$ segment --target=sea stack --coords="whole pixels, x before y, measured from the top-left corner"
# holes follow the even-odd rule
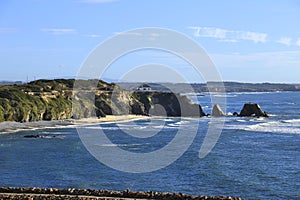
[[[212,115],[214,117],[221,117],[225,116],[225,114],[222,110],[218,104],[215,104],[213,107],[211,116]]]
[[[256,103],[246,103],[245,105],[244,103],[243,109],[241,111],[239,116],[244,117],[268,117],[268,114],[266,112],[262,111],[262,110],[258,104]]]

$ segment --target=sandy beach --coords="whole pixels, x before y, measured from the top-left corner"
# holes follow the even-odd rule
[[[17,132],[19,131],[34,130],[52,128],[59,128],[85,125],[90,124],[104,123],[111,122],[125,121],[132,120],[145,119],[149,118],[148,116],[136,115],[107,115],[106,117],[100,118],[93,118],[75,119],[55,120],[49,121],[45,121],[27,122],[23,123],[11,121],[0,122],[0,134]]]

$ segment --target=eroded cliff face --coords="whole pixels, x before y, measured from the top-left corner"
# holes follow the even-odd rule
[[[189,99],[185,96],[183,96],[169,92],[134,92],[132,96],[140,102],[141,102],[144,107],[144,113],[148,115],[161,116],[163,115],[168,116],[177,117],[179,116],[188,117],[192,116],[197,117],[205,116],[205,114],[199,104],[192,103],[190,99]],[[134,110],[133,109],[133,114],[135,114]]]
[[[131,114],[142,115],[161,116],[180,117],[178,116],[187,117],[197,117],[206,116],[199,104],[192,103],[186,96],[182,96],[178,94],[162,92],[153,92],[129,91],[119,90],[115,91],[111,92],[106,92],[106,94],[97,94],[95,97],[95,104],[92,98],[86,91],[82,91],[81,93],[77,93],[74,97],[76,101],[73,104],[74,113],[73,118],[85,118],[95,116],[99,117],[103,117],[106,115],[124,115]]]
[[[43,120],[57,120],[71,118],[104,117],[107,115],[118,115],[131,114],[144,115],[167,116],[193,116],[197,117],[205,115],[200,105],[192,103],[187,97],[172,93],[158,92],[154,92],[126,91],[113,84],[109,84],[100,80],[95,90],[91,91],[84,87],[79,91],[73,91],[74,79],[57,79],[55,80],[40,80],[21,85],[16,85],[0,86],[0,121],[12,121],[23,122]],[[86,83],[82,81],[83,85]]]

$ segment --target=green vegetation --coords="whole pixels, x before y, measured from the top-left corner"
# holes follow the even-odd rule
[[[12,121],[23,122],[43,120],[49,120],[70,118],[72,110],[71,97],[72,92],[71,92],[74,80],[67,80],[59,79],[57,80],[40,80],[20,85],[6,85],[0,86],[0,121]]]
[[[5,88],[4,90],[0,90],[0,121],[17,121],[21,122],[30,121],[40,120],[41,118],[41,113],[45,107],[45,103],[44,102],[41,98],[34,96],[29,95],[26,93],[22,91],[18,90],[14,88],[10,89]]]

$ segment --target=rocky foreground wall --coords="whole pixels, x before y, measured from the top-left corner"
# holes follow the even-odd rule
[[[174,200],[234,200],[241,200],[243,199],[238,197],[222,196],[196,196],[179,193],[153,192],[154,191],[144,192],[135,192],[127,190],[123,191],[96,190],[86,189],[75,189],[71,188],[67,189],[47,188],[20,188],[4,187],[0,187],[0,199],[29,199],[33,200],[40,199],[49,199],[53,200],[60,199],[68,199],[66,200],[75,199],[103,199],[107,200],[112,199],[118,200],[131,199],[143,199]]]

